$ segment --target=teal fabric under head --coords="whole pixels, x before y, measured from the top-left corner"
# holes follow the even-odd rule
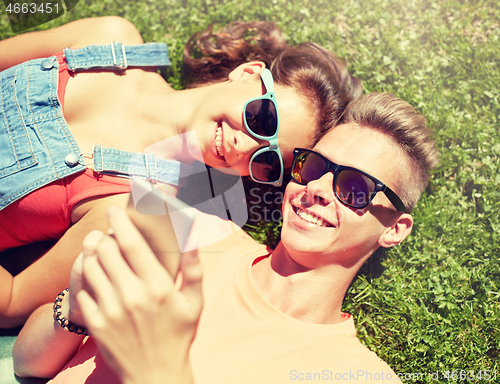
[[[48,381],[47,379],[31,378],[19,378],[14,375],[13,367],[12,354],[12,349],[15,342],[17,336],[5,336],[2,334],[8,333],[8,330],[0,330],[0,384],[44,384]]]

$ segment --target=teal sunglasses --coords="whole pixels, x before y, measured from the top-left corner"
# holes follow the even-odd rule
[[[283,161],[278,144],[279,118],[278,113],[278,109],[274,92],[274,84],[272,75],[269,69],[265,68],[261,74],[261,79],[266,90],[264,95],[250,100],[245,104],[243,113],[245,126],[250,135],[260,140],[265,140],[269,142],[269,146],[257,150],[251,158],[249,163],[250,177],[256,182],[278,186],[282,186],[284,172]]]

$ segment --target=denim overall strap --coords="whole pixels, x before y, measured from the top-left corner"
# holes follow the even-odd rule
[[[58,62],[54,56],[47,59],[36,59],[23,63],[0,72],[0,146],[1,150],[0,163],[0,209],[33,191],[57,179],[85,170],[85,166],[80,164],[69,164],[67,159],[80,153],[79,148],[64,118],[58,96]]]
[[[166,43],[149,43],[138,45],[124,45],[118,42],[112,42],[108,45],[91,45],[81,48],[76,49],[66,48],[63,50],[69,70],[74,71],[93,69],[118,70],[122,70],[128,67],[140,67],[151,66],[164,67],[170,65]]]
[[[153,153],[137,153],[108,148],[95,144],[93,151],[93,171],[100,173],[119,175],[126,177],[135,176],[145,178],[154,183],[158,182],[171,184],[175,186],[182,185],[184,179],[192,173],[192,166],[188,164],[177,161],[158,158]]]
[[[33,191],[54,181],[85,170],[86,166],[82,159],[82,154],[66,122],[58,96],[59,64],[55,56],[31,60],[0,72],[0,210]],[[93,68],[103,68],[109,70],[119,70],[132,66],[164,66],[170,64],[166,45],[160,43],[126,46],[116,42],[105,46],[92,46],[76,49],[64,49],[69,69],[82,70]],[[181,178],[189,171],[186,166],[177,162],[157,159],[150,155],[126,153],[118,150],[106,149],[96,155],[96,169],[102,168],[103,172],[124,176],[136,174],[149,179],[178,185]]]

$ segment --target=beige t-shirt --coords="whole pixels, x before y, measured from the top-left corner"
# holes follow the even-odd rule
[[[399,382],[398,378],[389,366],[359,342],[351,315],[343,313],[344,321],[333,325],[327,325],[306,323],[292,318],[273,307],[260,296],[252,281],[251,266],[261,258],[269,256],[271,250],[257,243],[242,231],[224,240],[224,246],[215,244],[204,249],[200,254],[204,272],[203,286],[205,305],[200,321],[197,335],[191,349],[191,362],[196,384],[222,384],[231,383],[246,384],[267,383],[272,384],[316,381],[336,382],[379,383],[383,381]]]
[[[253,285],[250,266],[260,258],[269,256],[271,250],[256,242],[241,229],[222,240],[200,249],[199,254],[204,273],[203,282],[204,306],[196,337],[191,348],[191,363],[196,384],[271,384],[305,382],[349,382],[364,383],[399,382],[398,378],[388,365],[361,344],[357,338],[353,320],[349,314],[344,314],[344,322],[332,325],[310,324],[292,318],[273,307],[262,298]],[[66,367],[51,383],[119,384],[117,378],[97,353],[96,343],[90,337]]]

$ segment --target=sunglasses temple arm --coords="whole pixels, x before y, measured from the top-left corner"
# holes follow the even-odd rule
[[[385,186],[385,187],[383,191],[388,198],[394,206],[399,212],[402,212],[407,213],[406,208],[404,204],[401,200],[396,194],[396,193],[392,191],[389,187]]]
[[[271,71],[266,68],[265,67],[260,75],[263,83],[266,89],[266,93],[274,93],[274,83]]]

